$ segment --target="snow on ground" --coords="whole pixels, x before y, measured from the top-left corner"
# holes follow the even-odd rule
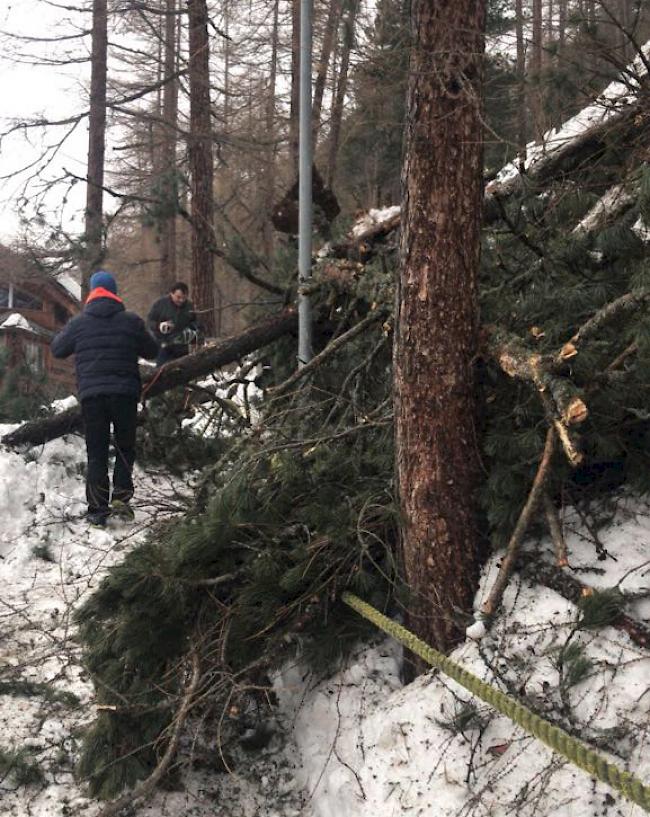
[[[141,812],[144,817],[214,817],[386,817],[549,816],[583,817],[640,815],[642,811],[567,763],[434,670],[405,688],[399,680],[401,650],[393,641],[380,639],[362,648],[330,679],[314,679],[300,666],[287,666],[274,682],[280,704],[274,724],[275,736],[265,749],[240,757],[230,773],[219,773],[216,747],[211,761],[185,770],[181,790],[157,793]],[[85,798],[83,784],[74,779],[73,770],[81,729],[93,718],[93,689],[83,669],[70,615],[97,583],[104,570],[144,536],[154,522],[182,505],[190,486],[154,471],[136,473],[136,525],[89,530],[83,521],[83,440],[72,436],[22,454],[0,448],[0,746],[0,750],[25,749],[44,775],[43,781],[18,786],[10,774],[0,779],[0,813],[5,817],[95,817],[100,805]],[[609,626],[598,631],[577,630],[578,609],[556,593],[514,577],[505,594],[502,614],[482,639],[464,643],[453,655],[463,665],[609,753],[610,757],[650,782],[650,653],[633,644],[627,635]],[[599,561],[592,536],[578,517],[569,514],[564,521],[572,569],[583,582],[602,588],[615,587],[633,596],[627,612],[650,624],[650,507],[643,501],[622,497],[609,528],[598,533],[607,558]],[[486,571],[476,601],[478,608],[494,577],[496,558]],[[528,547],[551,554],[549,542],[531,542]]]
[[[294,711],[296,739],[303,764],[298,777],[310,796],[314,817],[393,817],[398,814],[425,817],[532,815],[588,817],[605,814],[632,816],[645,813],[568,763],[435,670],[405,688],[398,683],[399,650],[391,640],[361,650],[349,666],[311,688],[293,668],[278,677],[278,691],[288,712]],[[532,587],[515,576],[505,593],[503,612],[483,640],[466,642],[451,656],[479,677],[518,697],[565,728],[609,752],[610,760],[635,771],[650,785],[650,653],[634,645],[626,635],[609,626],[598,632],[576,629],[577,608],[555,592],[536,585]],[[641,620],[650,623],[650,505],[630,499],[622,503],[610,528],[601,534],[609,556],[600,562],[588,532],[573,515],[565,520],[571,566],[583,582],[602,588],[617,586],[624,592],[641,595],[627,610]],[[496,574],[497,560],[491,560],[476,600],[477,609]]]
[[[0,817],[94,817],[101,805],[85,797],[83,784],[74,779],[74,767],[82,729],[94,719],[94,691],[81,662],[80,650],[75,641],[72,614],[100,580],[105,570],[145,537],[153,526],[186,507],[192,484],[155,470],[136,467],[135,524],[109,522],[107,530],[91,528],[85,523],[84,482],[85,450],[83,438],[71,435],[22,454],[0,447],[0,716]],[[265,750],[254,754],[227,775],[213,772],[220,763],[216,746],[212,758],[185,775],[183,790],[157,793],[141,811],[143,817],[213,816],[218,805],[226,800],[231,817],[298,817],[302,812],[303,796],[294,779],[295,750],[277,725],[276,736]],[[36,765],[45,779],[18,786],[14,774],[3,772],[3,752],[25,751],[25,761]],[[228,397],[236,406],[246,385],[239,384]],[[0,437],[13,428],[0,425]]]
[[[46,817],[68,813],[93,813],[96,808],[82,797],[82,789],[73,781],[72,766],[80,729],[93,717],[93,690],[81,665],[71,620],[73,611],[97,583],[106,567],[120,559],[120,552],[141,539],[147,529],[166,514],[158,509],[159,504],[181,506],[188,487],[161,474],[137,472],[136,524],[130,527],[115,525],[106,531],[88,527],[84,520],[84,480],[85,449],[82,438],[71,436],[32,450],[24,455],[4,449],[0,454],[0,620],[0,751],[27,749],[28,760],[46,771],[47,787],[33,786],[31,792],[16,786],[9,774],[0,783],[1,815],[34,815]],[[0,425],[0,436],[12,428]]]

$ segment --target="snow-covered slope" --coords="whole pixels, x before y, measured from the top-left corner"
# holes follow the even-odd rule
[[[157,793],[141,814],[262,817],[361,817],[494,815],[593,817],[604,814],[631,816],[642,812],[560,759],[438,673],[430,673],[406,688],[399,681],[400,650],[394,643],[381,639],[365,647],[332,678],[316,681],[300,667],[286,667],[275,686],[281,703],[271,744],[235,765],[229,774],[215,772],[219,758],[183,769],[183,789]],[[80,729],[94,717],[93,688],[81,664],[70,615],[107,569],[138,541],[171,503],[160,500],[189,491],[190,487],[157,472],[137,472],[136,526],[89,530],[83,521],[83,441],[73,436],[23,455],[0,449],[0,752],[22,750],[25,762],[37,766],[41,779],[19,786],[13,773],[0,775],[0,814],[15,817],[94,816],[101,807],[84,796],[83,785],[74,779],[73,768]],[[610,626],[598,631],[576,630],[577,608],[551,590],[514,578],[504,598],[504,612],[481,642],[469,641],[456,650],[454,657],[478,675],[521,697],[584,738],[609,750],[612,758],[649,780],[650,653]],[[575,516],[565,519],[572,568],[583,582],[636,594],[628,612],[649,622],[650,508],[638,499],[622,498],[611,526],[599,535],[609,557],[600,562],[591,535]],[[496,562],[492,563],[483,580],[476,605],[489,587]],[[528,545],[545,552],[549,542]]]
[[[302,760],[300,779],[312,797],[313,817],[391,817],[404,814],[425,817],[459,817],[467,815],[541,817],[595,817],[599,815],[640,815],[644,812],[557,755],[443,675],[433,671],[403,689],[398,682],[399,650],[389,641],[361,651],[353,664],[307,692],[296,671],[286,671],[281,680],[286,708],[295,707],[296,737]],[[523,700],[549,719],[599,748],[615,763],[635,772],[650,785],[650,651],[633,644],[627,635],[609,626],[597,631],[576,628],[578,608],[553,591],[536,584],[531,586],[515,575],[504,597],[503,611],[488,634],[479,642],[467,640],[452,656],[474,674]],[[637,499],[621,499],[613,524],[600,534],[609,556],[598,561],[593,539],[574,515],[565,520],[571,566],[582,581],[600,589],[615,587],[636,597],[627,609],[646,625],[650,620],[650,505]],[[476,601],[478,608],[495,575],[496,558],[486,571]],[[551,550],[550,541],[534,544],[534,550]]]

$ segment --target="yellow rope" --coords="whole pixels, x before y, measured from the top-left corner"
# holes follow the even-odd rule
[[[641,806],[646,812],[650,812],[650,788],[632,774],[621,769],[585,744],[537,715],[513,698],[483,681],[443,654],[428,645],[404,627],[386,617],[370,605],[348,592],[342,594],[342,600],[358,613],[404,645],[410,650],[463,686],[474,695],[489,704],[553,750],[604,783],[619,791],[627,799]]]

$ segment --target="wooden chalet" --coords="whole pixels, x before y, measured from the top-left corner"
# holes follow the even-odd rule
[[[41,272],[30,270],[26,262],[16,253],[0,248],[0,353],[2,361],[1,373],[21,368],[21,384],[29,389],[30,381],[41,383],[45,380],[54,397],[74,392],[75,386],[74,368],[71,360],[57,360],[50,354],[50,340],[80,309],[80,286],[68,275],[50,277]]]

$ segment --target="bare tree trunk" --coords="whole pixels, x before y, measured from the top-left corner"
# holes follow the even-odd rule
[[[542,10],[542,0],[533,0],[532,41],[531,73],[532,87],[530,98],[530,108],[532,116],[535,140],[540,141],[544,133],[542,95],[541,83],[542,67],[543,23]]]
[[[268,206],[265,210],[270,211],[275,198],[275,175],[276,147],[274,142],[275,134],[277,70],[278,41],[279,31],[279,0],[274,0],[271,62],[266,110],[266,133],[270,143],[267,157],[263,193],[266,202]],[[274,244],[274,236],[271,222],[267,215],[264,220],[263,229],[263,245],[265,255],[270,258],[273,254]]]
[[[344,102],[347,89],[350,55],[354,39],[355,22],[359,4],[359,0],[350,0],[347,14],[343,17],[343,45],[337,86],[332,110],[327,177],[327,186],[331,188],[335,179]]]
[[[316,77],[314,85],[314,93],[312,111],[312,131],[314,150],[315,150],[320,123],[322,104],[328,70],[335,34],[338,24],[341,8],[341,0],[330,0],[327,18],[324,31],[321,51],[316,70]]]
[[[294,178],[298,177],[299,127],[300,52],[300,0],[292,0],[292,46],[290,110],[289,133],[290,160]]]
[[[225,40],[224,38],[224,91],[223,114],[223,128],[224,134],[228,135],[229,131],[230,111],[230,37],[229,33],[230,23],[230,4],[229,0],[225,0],[223,7]]]
[[[191,216],[192,220],[192,297],[206,334],[213,336],[215,332],[214,234],[213,165],[210,97],[208,19],[206,0],[188,0],[190,117],[189,156],[192,180]]]
[[[176,36],[177,8],[176,0],[166,0],[166,12],[164,32],[164,71],[165,83],[163,93],[163,109],[162,114],[163,122],[161,155],[162,169],[161,197],[164,203],[164,215],[161,221],[160,232],[161,255],[160,264],[160,278],[162,291],[167,291],[176,279],[176,219],[177,197],[176,158],[178,105],[178,81],[175,76],[177,63]]]
[[[93,0],[93,13],[91,59],[91,77],[89,119],[89,130],[85,224],[86,262],[82,278],[82,294],[84,298],[88,291],[90,275],[101,265],[104,256],[103,227],[103,196],[104,172],[106,116],[107,42],[107,0]]]
[[[553,0],[546,0],[546,22],[544,34],[544,42],[548,44],[552,42],[554,37],[554,23],[553,19],[554,13],[554,5]],[[542,61],[543,65],[548,65],[552,60],[550,52],[546,49],[542,49]]]
[[[526,67],[523,22],[523,15],[522,0],[515,0],[516,57],[517,91],[517,132],[518,152],[522,170],[525,164],[527,139],[527,125],[526,84]]]
[[[558,41],[558,55],[561,60],[564,55],[566,44],[567,7],[567,0],[558,0],[559,8],[559,18]]]
[[[474,361],[477,350],[478,320],[477,289],[482,201],[482,126],[480,97],[482,84],[485,16],[485,0],[458,0],[448,3],[412,0],[412,44],[403,175],[401,266],[395,327],[394,362],[397,477],[403,523],[402,561],[410,589],[409,624],[422,639],[445,651],[464,637],[478,578],[479,534],[477,520],[478,452],[476,439]]]
[[[631,45],[628,33],[630,30],[630,11],[629,0],[619,0],[618,19],[620,28],[619,33],[620,50],[619,53],[622,65],[626,65],[629,61],[631,52]]]

